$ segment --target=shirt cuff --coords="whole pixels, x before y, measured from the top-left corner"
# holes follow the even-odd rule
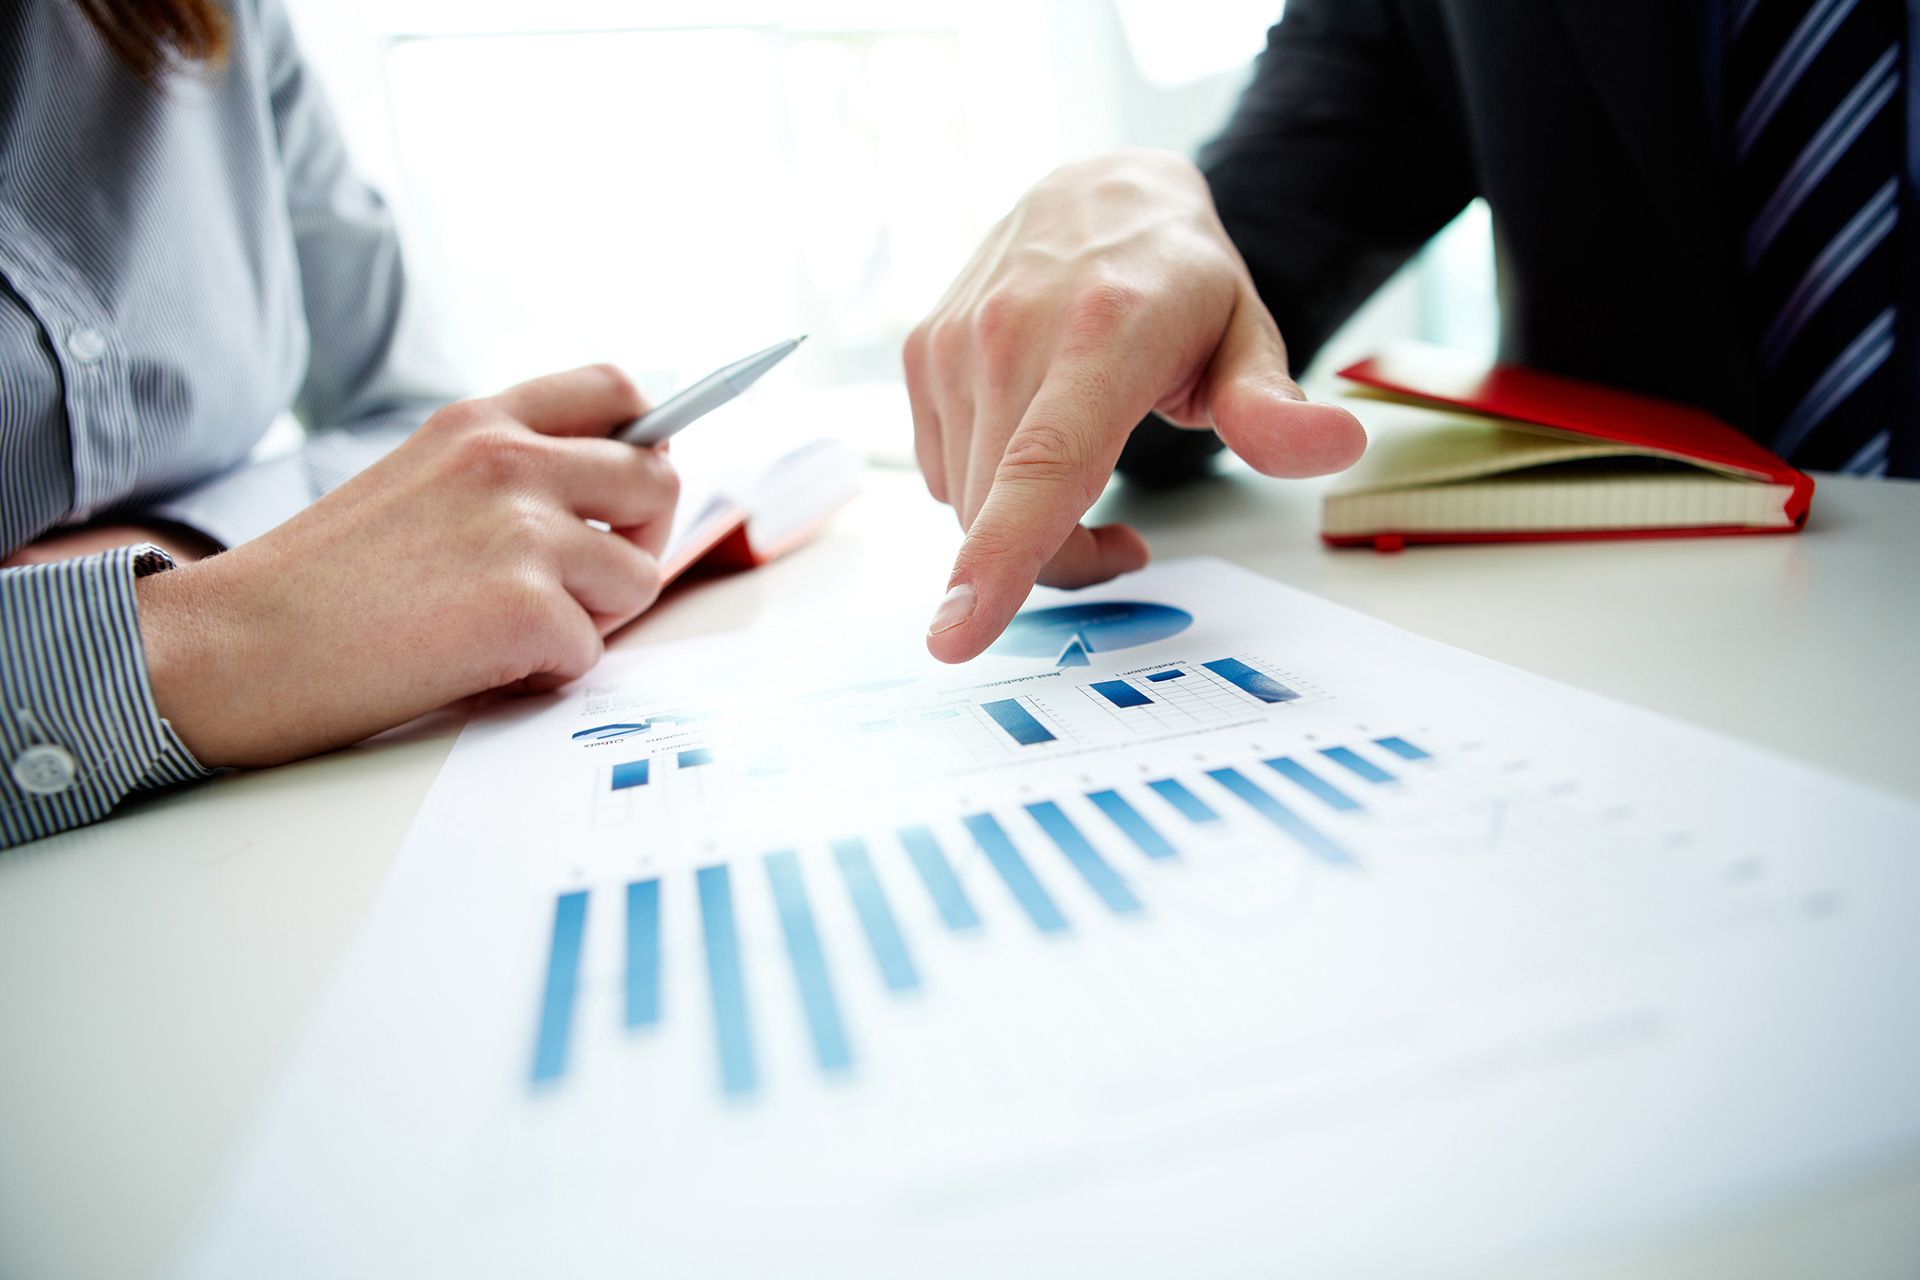
[[[172,567],[172,561],[155,546],[132,546],[89,557],[0,571],[0,786],[0,849],[105,817],[130,792],[209,776],[157,711],[147,678],[134,589],[135,578]]]

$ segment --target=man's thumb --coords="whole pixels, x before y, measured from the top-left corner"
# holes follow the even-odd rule
[[[1261,473],[1282,477],[1307,477],[1344,470],[1359,458],[1366,445],[1366,433],[1356,418],[1344,408],[1308,401],[1289,373],[1284,343],[1265,307],[1248,292],[1237,305],[1206,375],[1206,404],[1212,423],[1226,446]]]

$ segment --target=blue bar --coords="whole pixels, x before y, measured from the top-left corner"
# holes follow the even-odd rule
[[[1333,809],[1341,811],[1355,811],[1363,807],[1360,803],[1289,756],[1265,760],[1266,765],[1310,792]]]
[[[1059,932],[1068,929],[1067,922],[996,820],[990,814],[982,813],[965,817],[964,822],[987,857],[1034,925],[1043,932]]]
[[[1048,730],[1015,699],[984,703],[981,708],[1021,745],[1032,745],[1054,740],[1054,735]]]
[[[1197,824],[1217,822],[1221,820],[1218,813],[1176,779],[1163,779],[1149,782],[1148,786],[1167,801],[1186,818]]]
[[[1375,739],[1376,744],[1403,759],[1411,761],[1427,760],[1431,758],[1430,753],[1423,749],[1398,736],[1387,736]]]
[[[758,1077],[752,1044],[740,950],[734,916],[728,866],[702,867],[697,873],[697,880],[723,1090],[732,1096],[750,1093],[757,1087]]]
[[[1149,682],[1163,682],[1183,678],[1186,673],[1180,668],[1151,674],[1147,678]]]
[[[625,1022],[628,1029],[656,1024],[660,1018],[660,980],[659,883],[657,878],[629,883],[627,887],[627,937]]]
[[[920,977],[909,955],[895,919],[886,901],[864,842],[856,839],[833,841],[831,847],[883,979],[889,990],[897,992],[914,989],[920,985]]]
[[[689,768],[709,764],[713,759],[713,748],[695,748],[679,751],[677,759],[678,768]]]
[[[957,931],[979,929],[981,921],[928,826],[915,826],[900,829],[897,833],[912,862],[933,899],[942,919],[949,929]]]
[[[1345,747],[1322,748],[1321,754],[1365,780],[1374,784],[1390,783],[1394,781],[1393,775]]]
[[[1152,700],[1132,685],[1122,680],[1109,680],[1092,683],[1091,687],[1116,707],[1124,709],[1151,704]]]
[[[845,1070],[851,1065],[852,1057],[796,854],[791,850],[766,854],[765,863],[786,942],[787,951],[820,1068],[826,1071]]]
[[[636,761],[618,764],[612,767],[611,789],[616,791],[646,785],[649,780],[650,762],[647,758]]]
[[[561,894],[556,901],[547,971],[532,1076],[535,1085],[555,1079],[565,1073],[573,1005],[578,983],[578,973],[587,900],[585,890]]]
[[[1112,789],[1088,793],[1088,797],[1148,858],[1161,859],[1177,857],[1177,851],[1129,802]]]
[[[1271,677],[1259,672],[1241,660],[1228,658],[1201,664],[1206,668],[1264,703],[1280,703],[1292,700],[1300,695]]]
[[[1040,802],[1024,806],[1095,892],[1116,914],[1140,911],[1142,904],[1062,810],[1054,802]]]
[[[1262,816],[1324,862],[1341,867],[1352,867],[1358,865],[1346,851],[1296,815],[1293,811],[1234,769],[1225,768],[1208,771],[1208,776],[1236,795]]]

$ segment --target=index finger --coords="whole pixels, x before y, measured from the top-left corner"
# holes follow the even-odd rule
[[[679,480],[668,456],[660,447],[634,446],[610,440],[580,438],[554,444],[548,449],[549,472],[558,498],[577,516],[604,522],[650,552],[657,554],[668,530],[679,491]]]
[[[1141,379],[1125,377],[1124,366],[1082,359],[1056,368],[1042,385],[1008,443],[983,504],[956,557],[947,595],[929,631],[928,648],[941,661],[960,662],[977,655],[998,637],[1026,599],[1044,568],[1075,532],[1080,519],[1105,488],[1130,427],[1147,413],[1154,396]],[[1075,575],[1087,581],[1139,565],[1141,552],[1135,543],[1117,540],[1109,545],[1115,562],[1103,576],[1094,570]]]
[[[645,412],[648,404],[629,378],[614,365],[601,363],[527,380],[506,389],[493,399],[518,420],[542,434],[562,436],[605,436]]]

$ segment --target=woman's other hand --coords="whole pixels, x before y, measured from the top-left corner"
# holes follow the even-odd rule
[[[389,456],[271,533],[211,559],[140,580],[137,587],[149,674],[158,708],[197,757],[208,766],[275,764],[350,743],[464,696],[505,686],[555,687],[587,672],[603,653],[603,637],[650,607],[662,587],[660,562],[679,488],[665,453],[609,440],[608,433],[644,412],[644,400],[619,370],[598,365],[520,383],[496,396],[448,404]]]

